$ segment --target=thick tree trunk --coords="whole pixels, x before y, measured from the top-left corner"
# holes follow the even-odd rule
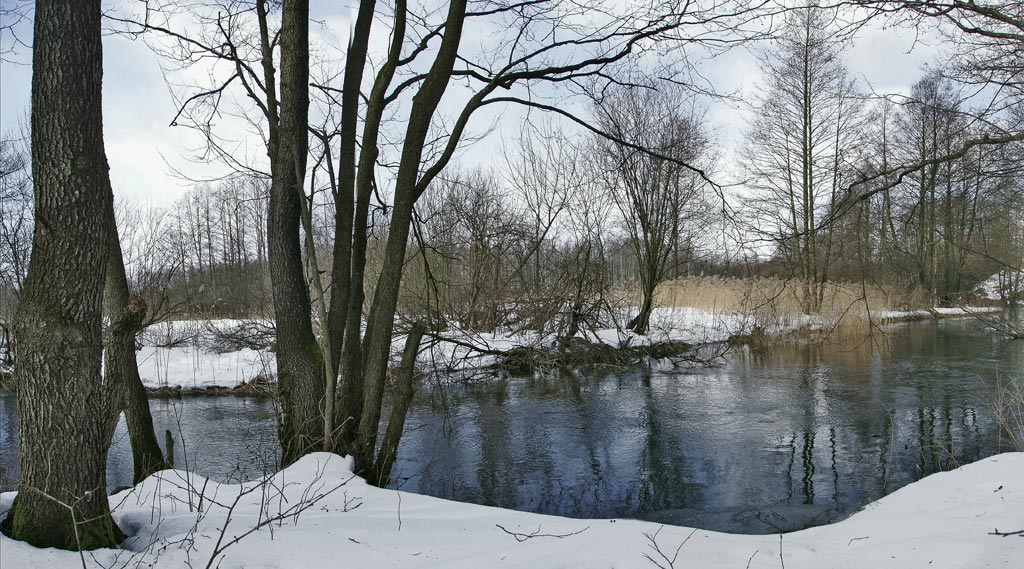
[[[645,286],[643,292],[643,299],[641,308],[638,314],[627,324],[627,328],[632,330],[639,335],[645,335],[649,327],[650,315],[653,308],[654,287]]]
[[[312,330],[309,293],[304,278],[300,242],[300,191],[307,153],[308,75],[308,2],[304,0],[286,0],[283,5],[281,34],[281,84],[280,121],[277,146],[272,152],[272,181],[268,214],[268,252],[277,335],[278,387],[282,414],[279,435],[282,447],[282,465],[288,465],[306,453],[322,448],[323,432],[323,415],[321,409],[325,392],[322,354]]]
[[[106,492],[106,458],[116,418],[118,387],[104,383],[101,375],[103,286],[108,254],[107,239],[113,229],[108,218],[113,204],[103,143],[101,91],[102,67],[100,0],[38,1],[35,12],[31,126],[36,225],[28,274],[16,317],[20,479],[18,499],[8,519],[11,536],[37,546],[82,549],[114,546],[122,536],[110,516]]]
[[[154,472],[168,468],[155,434],[146,391],[138,372],[135,347],[135,339],[142,326],[147,310],[146,304],[140,297],[130,294],[119,240],[116,230],[110,233],[104,297],[104,303],[110,323],[105,345],[105,381],[109,384],[123,386],[123,403],[132,451],[134,470],[133,481],[137,484]],[[110,212],[112,227],[114,213],[112,208]]]

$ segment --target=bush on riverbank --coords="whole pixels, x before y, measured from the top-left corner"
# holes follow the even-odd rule
[[[996,398],[993,404],[993,413],[1002,430],[1001,434],[1007,438],[1007,442],[1014,448],[1024,451],[1024,380],[1011,380],[999,388],[996,394]]]

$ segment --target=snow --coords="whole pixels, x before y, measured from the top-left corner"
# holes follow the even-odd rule
[[[214,387],[231,388],[245,383],[258,376],[273,378],[276,374],[276,360],[273,353],[267,349],[258,350],[245,348],[219,353],[210,349],[212,331],[226,331],[249,323],[257,325],[272,326],[271,322],[217,319],[213,320],[183,320],[162,322],[147,329],[140,336],[142,346],[136,354],[140,377],[145,387],[160,388],[202,389]]]
[[[160,324],[142,335],[143,346],[137,355],[140,377],[148,388],[166,387],[186,389],[233,388],[259,376],[271,379],[276,376],[276,361],[272,351],[246,348],[217,354],[204,346],[204,335],[212,329],[226,330],[243,324],[238,320],[187,320]],[[617,327],[579,333],[587,339],[618,347],[674,341],[696,344],[725,341],[733,335],[750,333],[755,326],[761,326],[767,335],[780,335],[800,329],[821,330],[830,326],[821,316],[801,314],[781,315],[768,322],[760,322],[748,313],[725,313],[685,307],[660,307],[653,309],[648,333],[642,336]],[[441,340],[425,341],[427,348],[421,351],[418,362],[422,368],[455,371],[477,370],[493,365],[497,358],[492,352],[502,352],[516,347],[553,345],[557,339],[551,334],[540,334],[533,331],[472,333],[464,330],[453,329],[444,332]],[[930,310],[897,311],[883,310],[874,312],[872,317],[881,322],[944,316],[968,316],[979,313],[998,311],[999,307],[937,307]],[[403,347],[405,337],[397,334],[392,343],[392,354],[397,361]],[[173,347],[160,347],[182,338]],[[270,327],[270,322],[255,322]]]
[[[993,307],[935,307],[929,310],[919,309],[920,310],[902,311],[881,310],[877,312],[876,316],[884,320],[903,320],[917,318],[927,318],[936,315],[947,317],[970,316],[976,314],[993,313],[1001,311],[1002,307]]]
[[[225,569],[247,567],[291,569],[336,566],[368,567],[525,568],[549,567],[608,568],[654,568],[647,556],[667,567],[654,545],[670,558],[679,547],[674,567],[729,568],[789,568],[1020,567],[1024,556],[1024,538],[989,535],[994,531],[1024,530],[1024,453],[1005,453],[915,482],[874,503],[842,522],[781,535],[735,535],[629,520],[580,520],[505,510],[372,487],[351,473],[352,460],[318,452],[265,479],[266,483],[220,484],[180,471],[163,471],[136,487],[109,497],[115,519],[129,537],[122,549],[100,550],[84,557],[88,567],[152,566],[158,568],[207,566],[224,527],[222,546],[239,536],[239,542],[224,548],[212,564]],[[0,535],[0,560],[4,569],[34,568],[71,569],[83,566],[78,553],[38,549]],[[14,494],[0,494],[0,511],[8,509]],[[189,510],[203,495],[203,514]],[[267,517],[304,511],[267,524]]]
[[[1016,296],[1019,298],[1020,292],[1020,288],[1024,282],[1024,271],[1014,270],[1010,268],[1006,268],[996,273],[978,285],[978,291],[982,297],[993,300],[1005,301],[1008,296]]]
[[[259,375],[271,376],[276,373],[276,361],[273,354],[265,350],[259,351],[246,348],[236,351],[219,354],[210,352],[201,346],[166,347],[143,346],[136,354],[140,377],[146,387],[179,387],[185,389],[191,389],[215,387],[232,387],[245,383]]]

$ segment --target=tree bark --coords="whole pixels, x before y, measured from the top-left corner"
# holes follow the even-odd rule
[[[642,305],[640,310],[636,316],[627,323],[627,328],[632,330],[639,335],[645,335],[649,326],[650,317],[653,307],[654,287],[644,286]]]
[[[168,468],[155,433],[147,395],[138,372],[135,347],[136,336],[141,329],[147,313],[146,303],[139,296],[130,294],[119,240],[116,230],[110,233],[104,297],[104,303],[110,324],[105,343],[105,383],[123,386],[123,404],[132,451],[134,471],[133,482],[137,484],[154,472]],[[109,213],[112,227],[116,227],[112,208]]]
[[[122,536],[110,515],[106,489],[106,461],[119,399],[117,386],[104,383],[101,373],[103,287],[108,255],[107,239],[113,230],[107,213],[113,206],[103,142],[101,90],[102,75],[101,12],[99,0],[38,1],[35,11],[31,125],[36,224],[30,264],[16,319],[20,473],[18,499],[8,517],[10,535],[38,547],[85,549],[115,546]]]
[[[309,293],[304,278],[300,241],[300,191],[308,147],[307,130],[309,68],[308,59],[308,0],[287,0],[283,3],[281,33],[281,96],[277,146],[271,152],[272,180],[268,213],[268,253],[277,335],[278,388],[282,413],[279,436],[282,447],[282,465],[288,465],[306,453],[322,447],[323,433],[322,406],[325,390],[322,354],[312,330]]]
[[[341,373],[341,385],[334,423],[339,433],[335,448],[340,452],[350,452],[355,443],[359,418],[363,408],[362,341],[362,320],[364,300],[364,278],[365,272],[369,206],[373,188],[373,173],[378,153],[379,130],[385,107],[385,97],[397,68],[405,38],[407,18],[405,0],[396,0],[392,41],[386,62],[379,70],[367,101],[355,187],[356,201],[352,231],[348,296],[348,308],[331,314],[332,321],[343,312],[345,330],[342,356],[339,362]]]
[[[356,148],[361,84],[365,68],[370,34],[374,17],[376,0],[361,0],[349,48],[346,54],[346,66],[343,84],[340,135],[341,141],[336,202],[335,236],[329,324],[330,332],[330,361],[334,363],[334,372],[337,376],[346,327],[346,312],[349,306],[352,266],[353,219],[355,204],[356,166]]]
[[[384,260],[368,317],[364,343],[363,408],[360,416],[355,454],[358,468],[369,468],[373,464],[393,328],[398,296],[414,203],[418,196],[417,184],[425,142],[433,115],[450,79],[459,46],[466,10],[466,0],[453,0],[449,7],[444,34],[438,53],[427,76],[413,101],[395,184],[395,197]]]
[[[405,420],[414,394],[413,381],[416,360],[422,338],[426,330],[425,322],[417,321],[410,330],[405,343],[401,362],[396,375],[390,415],[385,433],[372,472],[368,478],[378,486],[383,487],[387,485],[397,454],[397,449],[403,433]]]

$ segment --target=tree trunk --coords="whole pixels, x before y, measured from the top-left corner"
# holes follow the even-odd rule
[[[312,330],[309,293],[305,283],[300,242],[300,190],[307,152],[308,76],[308,2],[304,0],[287,0],[283,3],[281,33],[281,82],[280,120],[277,145],[272,151],[272,181],[268,214],[268,252],[277,335],[278,388],[282,415],[279,436],[282,447],[282,465],[289,465],[304,454],[322,448],[323,433],[322,406],[325,390],[322,354]]]
[[[11,536],[39,547],[86,549],[115,546],[122,536],[110,515],[106,489],[106,458],[114,427],[119,393],[116,385],[104,384],[101,373],[103,288],[111,226],[108,213],[113,206],[103,142],[101,90],[102,69],[100,0],[38,1],[35,12],[31,126],[36,225],[28,274],[16,317],[20,476],[17,501],[7,518]]]
[[[340,133],[341,140],[336,203],[334,257],[333,261],[329,325],[330,333],[330,358],[333,374],[337,376],[344,339],[351,286],[353,225],[354,221],[356,172],[356,151],[360,89],[366,62],[370,34],[374,18],[375,0],[362,0],[359,5],[358,14],[346,58],[346,67],[343,85]]]
[[[417,184],[426,137],[429,131],[430,123],[451,76],[459,45],[466,11],[466,0],[454,0],[449,6],[445,31],[436,58],[419,91],[413,101],[395,185],[395,197],[383,264],[368,317],[364,345],[364,363],[363,407],[359,420],[355,454],[358,468],[369,468],[373,464],[393,328],[398,296],[414,203],[417,198]]]
[[[133,482],[137,484],[154,472],[168,468],[155,434],[146,391],[138,372],[135,347],[135,339],[142,326],[148,308],[139,296],[130,294],[119,240],[116,231],[112,231],[108,238],[109,244],[104,295],[104,303],[110,323],[105,345],[105,383],[123,386],[123,403],[132,451],[134,469]],[[109,215],[114,216],[112,208]],[[116,227],[112,220],[111,225]]]
[[[421,341],[426,329],[426,324],[418,320],[410,329],[405,343],[401,362],[395,380],[395,386],[390,415],[385,434],[378,452],[372,473],[367,477],[380,487],[386,486],[390,478],[390,474],[396,458],[398,446],[404,430],[404,425],[414,393],[413,386],[416,359]]]
[[[643,299],[641,308],[638,314],[627,324],[627,328],[633,330],[636,334],[645,335],[649,326],[650,316],[653,307],[654,287],[645,286],[643,292]]]
[[[407,17],[405,0],[395,0],[395,24],[392,30],[392,41],[386,62],[379,71],[367,102],[361,140],[362,144],[355,184],[355,206],[352,233],[348,298],[348,307],[337,311],[345,315],[345,330],[342,356],[340,363],[342,383],[336,408],[335,426],[339,433],[336,443],[336,450],[350,453],[356,441],[358,421],[363,408],[362,343],[362,322],[369,204],[373,189],[373,176],[378,150],[379,129],[385,107],[385,97],[397,67],[405,37]]]

